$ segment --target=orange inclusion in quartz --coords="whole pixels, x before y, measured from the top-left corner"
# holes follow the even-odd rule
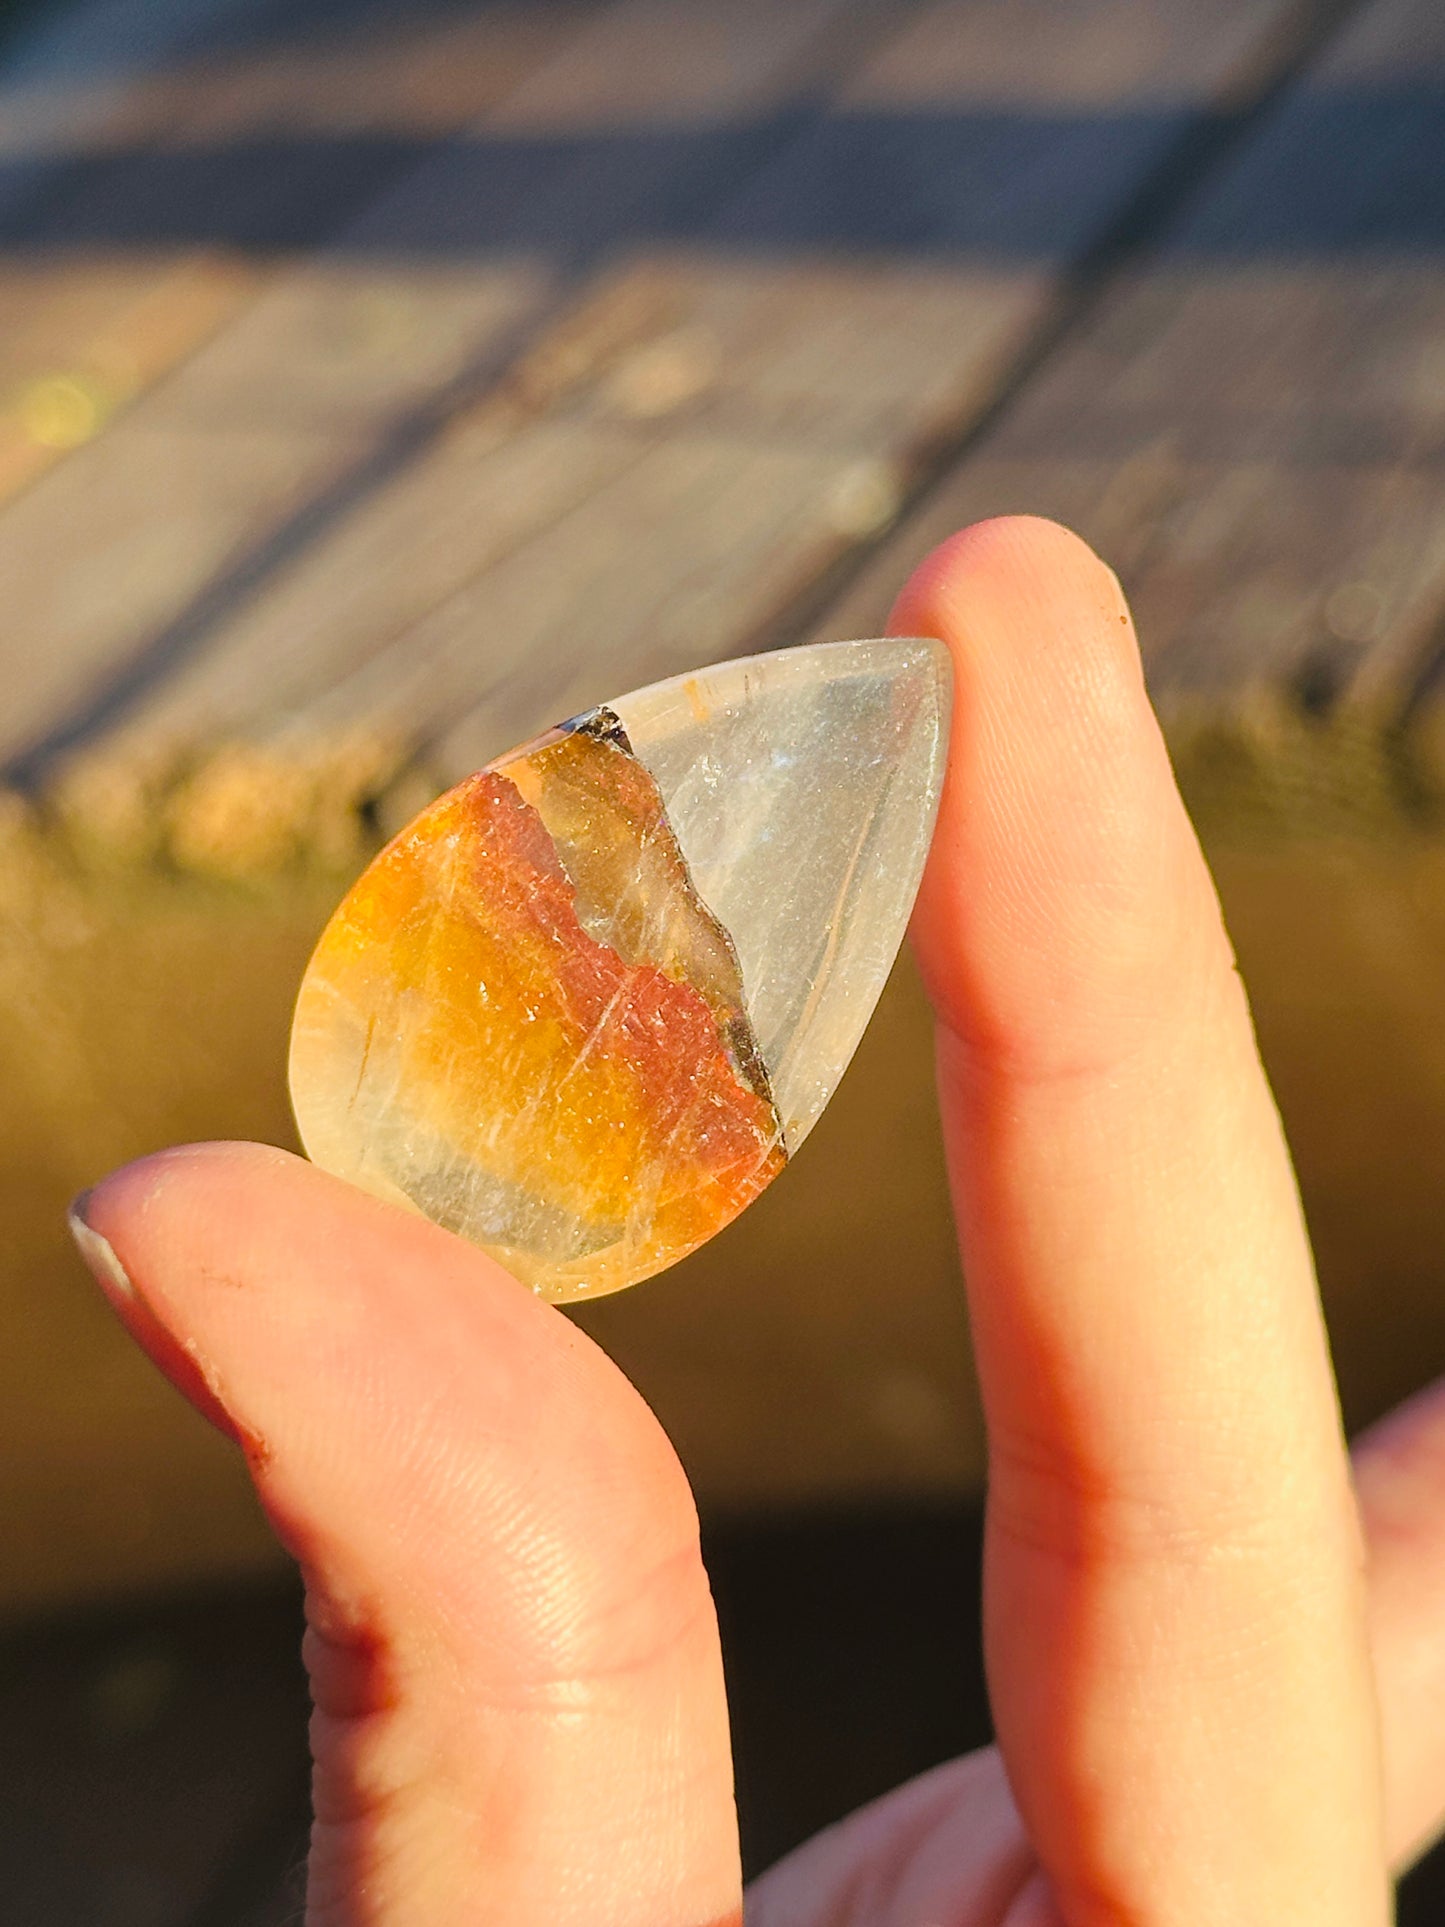
[[[774,1110],[726,1044],[715,982],[700,988],[650,961],[625,957],[582,927],[577,890],[542,817],[508,776],[492,769],[470,778],[445,795],[383,853],[342,904],[318,947],[302,997],[319,998],[309,1022],[324,1029],[326,998],[337,997],[367,1024],[367,1053],[395,1053],[387,1086],[433,1142],[584,1230],[585,1254],[553,1260],[509,1240],[481,1238],[519,1275],[553,1297],[605,1291],[657,1271],[710,1237],[765,1188],[786,1161]],[[655,787],[629,754],[606,744],[578,745],[599,757],[621,796],[637,772],[655,799]],[[668,831],[657,799],[657,820],[636,825],[643,847]],[[546,751],[513,765],[527,779]]]

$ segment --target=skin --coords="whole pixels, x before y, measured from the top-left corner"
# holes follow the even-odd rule
[[[942,1767],[832,1829],[771,1870],[748,1895],[748,1927],[1379,1927],[1391,1917],[1390,1879],[1445,1819],[1445,1391],[1421,1396],[1347,1454],[1291,1170],[1214,895],[1145,696],[1131,623],[1115,579],[1075,537],[1044,522],[1011,518],[964,530],[924,562],[898,601],[893,630],[946,639],[958,668],[951,772],[913,933],[938,1017],[939,1088],[990,1438],[985,1638],[1000,1746]],[[269,1147],[205,1144],[167,1152],[112,1174],[80,1203],[80,1243],[127,1326],[179,1387],[242,1443],[266,1508],[308,1581],[316,1810],[308,1920],[315,1927],[723,1927],[742,1909],[727,1723],[715,1620],[684,1474],[649,1410],[600,1350],[479,1252]]]

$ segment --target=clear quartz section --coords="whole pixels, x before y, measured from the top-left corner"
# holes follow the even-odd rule
[[[922,870],[941,784],[948,711],[948,658],[931,641],[822,644],[720,665],[622,698],[500,758],[441,797],[390,843],[340,904],[312,957],[298,999],[289,1072],[301,1138],[315,1161],[480,1243],[538,1292],[561,1301],[618,1289],[662,1269],[718,1231],[775,1177],[816,1120],[853,1053],[900,944]]]
[[[653,686],[612,704],[634,751],[654,775],[697,893],[730,936],[741,967],[744,1000],[791,1155],[816,1123],[854,1052],[900,947],[920,880],[937,810],[947,744],[951,665],[942,643],[892,639],[823,643],[727,662]]]

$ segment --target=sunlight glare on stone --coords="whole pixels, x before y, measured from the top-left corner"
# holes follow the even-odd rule
[[[772,1181],[815,1123],[853,1053],[903,939],[937,810],[947,733],[949,666],[943,646],[926,640],[823,643],[717,665],[617,699],[498,759],[432,804],[380,854],[336,911],[311,960],[298,998],[290,1061],[292,1098],[305,1147],[316,1163],[473,1239],[541,1294],[561,1301],[616,1290],[667,1267],[722,1228]]]

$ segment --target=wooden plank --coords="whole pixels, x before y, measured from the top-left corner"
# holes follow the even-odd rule
[[[824,626],[871,626],[909,563],[951,528],[979,514],[1026,507],[1074,523],[1118,563],[1137,606],[1152,682],[1165,704],[1185,695],[1248,701],[1261,689],[1294,688],[1315,709],[1343,699],[1385,706],[1407,700],[1438,628],[1445,589],[1445,510],[1438,479],[1445,279],[1445,152],[1437,106],[1445,71],[1445,20],[1430,0],[1375,0],[1148,261],[1115,288],[983,444],[880,554]]]
[[[447,11],[422,10],[382,31],[364,23],[338,44],[325,0],[310,0],[281,19],[250,19],[250,44],[235,45],[235,19],[223,15],[214,36],[130,83],[86,129],[85,145],[56,153],[50,190],[9,213],[0,228],[8,247],[66,248],[201,245],[291,249],[321,245],[381,190],[483,114],[597,12],[597,0],[577,0],[541,11],[512,2],[479,10],[464,24]]]
[[[203,253],[168,264],[6,264],[0,271],[0,297],[18,324],[0,353],[0,393],[0,504],[21,492],[73,450],[93,440],[114,416],[223,323],[254,291],[256,276],[232,258]]]
[[[6,223],[50,185],[56,158],[100,137],[124,110],[132,88],[158,67],[175,59],[247,4],[247,0],[155,0],[139,13],[130,0],[72,0],[72,4],[50,8],[5,51],[0,63],[0,223]]]
[[[469,124],[463,136],[418,163],[338,234],[321,259],[293,273],[156,397],[156,409],[203,421],[233,410],[377,421],[456,378],[491,342],[501,340],[573,262],[590,254],[601,226],[649,225],[655,205],[676,196],[685,177],[705,199],[718,199],[754,150],[752,138],[715,153],[706,130],[751,103],[766,109],[803,71],[829,26],[857,12],[857,0],[807,0],[782,12],[760,0],[736,0],[700,13],[651,0],[625,0],[585,18]],[[695,123],[703,133],[676,145],[668,135]],[[594,330],[585,322],[563,324],[567,339]],[[660,123],[660,148],[648,135]]]
[[[259,398],[275,389],[277,418],[287,436],[309,417],[340,459],[350,436],[384,434],[396,413],[506,342],[560,272],[541,240],[417,276],[405,254],[419,245],[447,254],[466,240],[456,227],[479,204],[508,203],[532,139],[502,125],[534,124],[551,110],[575,115],[579,69],[561,58],[552,80],[546,62],[511,103],[472,127],[466,141],[438,151],[344,231],[323,262],[300,268],[107,430],[107,465],[153,460],[155,435],[223,423],[229,414],[255,420]],[[725,114],[771,70],[778,85],[795,73],[824,26],[851,10],[855,0],[809,0],[779,24],[762,0],[736,0],[712,13],[713,26],[689,72],[693,110]],[[552,245],[565,258],[583,250],[601,198],[615,211],[648,206],[669,187],[653,167],[632,159],[623,173],[598,183],[593,149],[563,142],[544,170],[548,203],[561,222]],[[663,31],[656,8],[642,0],[623,0],[600,17],[584,66],[606,90],[622,72],[634,73],[632,105],[639,112],[648,95],[635,76],[647,67],[640,55]],[[169,615],[148,603],[143,617],[160,636],[158,656],[168,669],[178,633],[195,624],[196,571],[177,570]],[[64,524],[69,542],[84,548],[87,538],[86,484],[65,468],[38,518]],[[103,708],[138,645],[136,625],[120,600],[110,638],[110,679],[98,700]],[[37,692],[16,702],[16,727],[44,736],[38,712],[56,685],[41,673]],[[292,506],[280,492],[268,504],[258,495],[251,527],[259,543]],[[666,112],[667,71],[650,70],[654,113]],[[97,643],[77,666],[99,675],[104,652]],[[45,601],[47,584],[22,581],[20,593]],[[706,189],[721,196],[732,177],[725,175]],[[17,640],[14,660],[25,662],[31,652]],[[409,447],[404,438],[394,465],[404,465]],[[670,45],[681,51],[675,23]],[[281,530],[282,552],[293,538]]]
[[[878,7],[811,0],[780,9],[761,0],[727,0],[721,5],[691,0],[621,0],[559,51],[555,59],[511,95],[493,124],[514,134],[581,136],[594,131],[705,129],[744,116],[766,114],[804,89],[831,85],[868,37]],[[885,0],[883,11],[907,16],[909,0]]]
[[[999,14],[954,0],[910,21],[844,84],[833,106],[728,202],[683,262],[640,269],[669,324],[654,352],[694,342],[718,377],[651,418],[652,438],[690,448],[707,433],[714,498],[661,521],[620,514],[616,539],[632,559],[628,605],[602,600],[603,669],[589,681],[623,686],[743,644],[777,607],[889,521],[933,447],[983,406],[1076,261],[1177,132],[1188,104],[1239,83],[1241,7],[1154,38],[1157,66],[1128,70],[1110,98],[1076,117],[1069,94],[1085,22],[1049,3]],[[1017,115],[1003,88],[1007,61],[995,56],[1000,101],[982,93],[971,68],[938,61],[935,50],[963,26],[965,36],[1015,39],[1015,85],[1034,66],[1027,113]],[[531,646],[519,638],[517,658],[563,663],[562,632],[597,635],[598,585],[584,569],[572,612],[551,616]],[[571,524],[529,555],[535,588],[500,583],[508,612],[552,607],[551,583],[570,569]],[[603,416],[647,415],[647,349],[605,377],[583,405]],[[449,773],[507,733],[485,693],[474,714],[445,733],[441,767]],[[792,470],[794,494],[773,512],[729,524],[730,505],[775,500],[774,469],[804,450],[814,459]],[[762,254],[765,266],[740,274],[733,262]],[[1005,237],[1011,221],[1027,238],[1015,253]],[[564,713],[581,681],[558,686]]]
[[[177,675],[147,710],[144,730],[121,740],[193,740],[224,728],[282,728],[287,735],[366,728],[412,740],[432,736],[447,708],[468,713],[481,690],[491,698],[474,726],[457,726],[440,756],[449,766],[529,731],[537,714],[565,713],[611,689],[619,662],[661,674],[727,648],[745,611],[759,618],[792,586],[796,544],[828,471],[806,450],[748,451],[745,463],[717,437],[676,438],[652,447],[605,426],[583,430],[546,423],[499,441],[484,418],[473,437],[460,436],[393,498],[367,509],[228,628],[226,649],[209,655],[199,673]],[[638,630],[639,531],[691,515],[691,544],[646,553],[651,609],[648,629]],[[378,577],[370,571],[387,556],[403,565]],[[567,542],[566,570],[555,567],[556,543]]]
[[[1410,685],[1409,667],[1436,631],[1445,581],[1445,527],[1438,476],[1427,466],[1329,463],[1297,470],[1286,458],[1260,456],[1212,464],[1187,449],[1161,416],[1157,432],[1112,455],[1070,448],[1067,430],[1037,455],[1001,441],[969,462],[947,489],[929,501],[815,625],[819,635],[876,630],[913,562],[958,527],[995,513],[1038,513],[1077,527],[1122,574],[1136,612],[1152,688],[1166,714],[1201,703],[1239,709],[1277,690],[1314,708],[1331,706],[1345,694],[1398,709]]]
[[[0,253],[0,300],[8,323],[0,356],[0,504],[29,484],[71,449],[91,439],[107,419],[216,326],[250,290],[250,278],[209,251],[183,263],[151,259],[93,264],[89,274],[69,262],[22,260]],[[136,77],[171,59],[237,9],[242,0],[205,0],[194,6],[163,0],[139,19],[124,0],[93,0],[64,10],[8,52],[0,74],[0,249],[24,231],[36,207],[64,197],[66,163],[87,144],[109,139],[126,109]]]
[[[255,244],[321,240],[384,182],[412,173],[430,148],[468,123],[549,55],[590,9],[582,3],[557,8],[495,7],[462,18],[427,11],[382,30],[362,31],[338,48],[330,36],[307,39],[308,9],[249,24],[253,42],[237,46],[235,8],[172,60],[118,88],[97,54],[80,82],[66,63],[0,100],[0,144],[38,146],[38,166],[58,143],[37,129],[35,89],[53,110],[63,89],[71,138],[87,141],[78,160],[58,150],[47,172],[54,186],[0,212],[0,303],[15,317],[0,359],[0,503],[45,473],[259,299],[256,316],[216,345],[219,368],[246,368],[245,419],[363,412],[378,420],[450,375],[477,335],[515,313],[516,285],[452,270],[407,278],[342,261],[286,277],[267,300],[277,267]],[[235,407],[215,369],[181,375],[173,406]],[[258,384],[256,370],[269,365],[277,377]]]
[[[23,744],[72,698],[76,686],[142,646],[177,603],[235,560],[287,505],[308,500],[350,451],[334,434],[239,427],[199,435],[133,421],[91,443],[13,502],[0,520],[0,572],[6,580],[10,619],[0,635],[0,674],[7,692],[0,742],[7,751]]]
[[[1255,66],[1261,55],[1260,29],[1271,24],[1270,11],[1246,5],[1216,7],[1206,30],[1189,9],[1127,0],[1095,0],[1084,8],[1063,0],[1008,0],[1005,8],[959,7],[950,0],[931,0],[879,53],[853,94],[858,101],[916,108],[939,100],[965,98],[999,107],[1037,108],[1043,103],[1116,111],[1123,101],[1182,106],[1216,94],[1228,75],[1238,78]]]
[[[905,13],[816,115],[675,247],[623,241],[623,260],[563,330],[592,344],[547,410],[557,419],[556,463],[596,470],[599,434],[617,438],[618,468],[586,505],[561,490],[565,514],[498,559],[481,532],[444,596],[420,583],[406,618],[386,588],[375,618],[359,622],[331,599],[338,554],[361,549],[346,529],[279,578],[160,693],[143,727],[210,732],[260,721],[254,695],[242,715],[229,706],[240,687],[270,689],[295,728],[374,719],[431,736],[475,695],[475,713],[445,730],[435,752],[447,771],[575,701],[735,648],[776,608],[892,517],[919,463],[980,408],[1080,256],[1198,105],[1239,86],[1260,46],[1261,14],[1251,2],[1217,9],[1206,24],[1181,7],[1132,43],[1132,62],[1112,97],[1079,102],[1078,55],[1088,36],[1074,12],[1039,0],[1004,17],[978,0],[951,0],[918,18]],[[384,556],[398,551],[379,531],[409,525],[437,489],[423,461],[363,516]],[[829,182],[864,191],[880,166],[886,177],[879,232],[866,242],[839,221]],[[492,458],[475,504],[479,529],[509,493],[508,462],[534,465],[533,442]],[[999,40],[982,97],[969,64],[950,69],[937,52],[959,28],[974,52],[990,32]],[[655,190],[630,216],[648,236],[661,220]],[[541,107],[512,99],[505,118],[535,119]],[[1025,239],[1011,259],[1007,220],[1021,223]],[[557,95],[575,118],[585,113],[564,86]],[[1103,13],[1111,36],[1121,32],[1113,0]],[[563,58],[584,66],[585,36]],[[1027,111],[1013,98],[1033,74]],[[889,229],[890,208],[911,210]]]
[[[132,79],[108,126],[112,144],[165,140],[170,147],[218,146],[275,136],[337,141],[361,138],[423,143],[445,140],[466,127],[534,69],[555,58],[572,34],[602,13],[601,0],[564,0],[541,8],[521,0],[490,0],[476,7],[449,4],[338,9],[332,0],[286,0],[280,5],[240,0],[203,45]]]
[[[254,0],[156,0],[141,21],[126,0],[94,0],[61,15],[58,27],[0,65],[0,152],[9,164],[23,156],[60,177],[46,182],[48,210],[0,199],[7,234],[68,213],[95,192],[108,160],[236,146],[264,138],[380,137],[418,141],[445,139],[487,109],[502,91],[555,52],[575,25],[598,13],[600,0],[574,0],[543,10],[510,0],[471,9],[426,6],[353,15],[338,34],[336,9],[325,0],[299,0],[281,7]]]

